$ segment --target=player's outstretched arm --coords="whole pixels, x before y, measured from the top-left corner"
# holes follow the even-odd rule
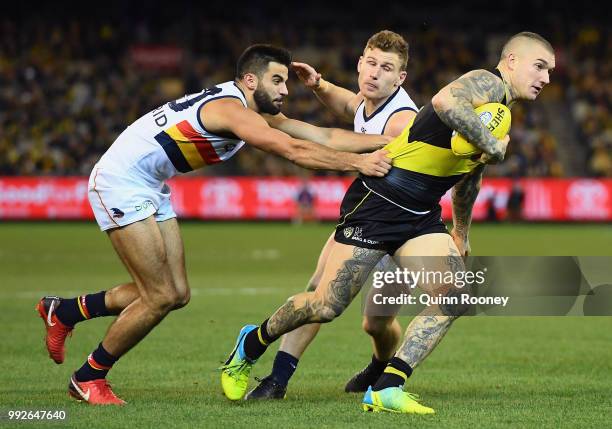
[[[387,136],[355,133],[347,130],[336,128],[327,128],[315,126],[295,119],[288,118],[281,113],[273,116],[265,114],[262,115],[270,126],[288,134],[294,138],[313,141],[339,151],[358,153],[371,152],[384,147],[392,139]]]
[[[311,66],[305,63],[295,62],[291,63],[292,68],[304,85],[313,91],[319,100],[337,116],[344,119],[349,122],[353,121],[357,107],[363,98],[361,95],[331,83],[323,79],[319,73]]]
[[[489,162],[499,162],[503,160],[508,139],[500,140],[495,139],[490,132],[479,119],[473,109],[489,102],[499,102],[503,99],[505,92],[504,84],[502,80],[491,72],[484,70],[474,70],[452,82],[437,93],[432,99],[433,108],[444,123],[464,136],[467,140],[481,149],[488,156]]]
[[[295,139],[283,132],[270,127],[260,115],[251,110],[244,107],[239,101],[229,98],[224,98],[209,103],[200,111],[200,119],[209,131],[219,133],[230,132],[251,145],[259,149],[279,155],[303,167],[311,169],[321,169],[341,171],[357,171],[365,175],[383,177],[391,167],[391,160],[386,156],[387,151],[381,150],[368,154],[356,154],[337,151],[307,140]]]
[[[453,229],[451,235],[462,256],[468,256],[471,250],[470,248],[468,236],[472,218],[472,209],[475,201],[480,190],[485,165],[480,164],[467,174],[453,187],[452,192]]]

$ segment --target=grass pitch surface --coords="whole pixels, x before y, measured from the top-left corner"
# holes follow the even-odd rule
[[[46,355],[43,340],[43,327],[33,308],[43,294],[66,296],[102,290],[129,279],[105,235],[92,223],[5,223],[0,225],[0,316],[2,320],[0,366],[0,410],[66,410],[68,419],[62,422],[0,422],[8,427],[228,427],[258,428],[305,427],[608,427],[612,408],[612,317],[480,317],[459,319],[444,340],[409,380],[409,391],[420,394],[424,403],[436,409],[436,415],[427,417],[363,413],[360,407],[361,395],[344,394],[343,384],[371,358],[370,341],[360,328],[359,305],[352,306],[341,318],[324,327],[301,361],[285,401],[258,403],[231,403],[221,395],[218,367],[232,347],[239,328],[246,323],[259,323],[292,294],[302,290],[313,269],[319,250],[333,227],[322,225],[182,223],[189,277],[194,293],[189,306],[171,314],[140,344],[119,361],[108,377],[116,392],[130,404],[124,408],[90,407],[69,399],[66,390],[69,376],[99,343],[111,319],[97,319],[78,325],[67,345],[66,363],[56,366]],[[473,225],[471,243],[475,255],[611,255],[612,232],[608,225]],[[255,367],[252,375],[266,376],[276,349],[274,345]],[[404,328],[409,319],[399,319]]]

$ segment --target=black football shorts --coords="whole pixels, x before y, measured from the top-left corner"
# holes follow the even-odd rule
[[[393,255],[406,241],[426,234],[437,233],[448,233],[447,229],[441,218],[441,207],[438,205],[426,213],[412,213],[409,208],[401,206],[401,202],[393,202],[367,188],[359,177],[351,185],[344,196],[341,206],[339,223],[336,227],[335,240],[340,243],[371,249],[384,250]]]

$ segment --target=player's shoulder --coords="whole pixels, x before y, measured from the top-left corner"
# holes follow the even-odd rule
[[[503,86],[503,80],[500,73],[496,70],[493,71],[484,69],[476,69],[468,72],[461,76],[458,80],[462,81],[466,81],[468,80],[480,86]]]
[[[229,81],[214,85],[205,91],[212,91],[205,101],[205,104],[209,104],[214,101],[214,105],[221,107],[221,106],[229,108],[246,108],[247,106],[246,96],[242,90],[235,81]]]
[[[395,96],[398,104],[408,109],[408,110],[412,110],[416,112],[419,110],[416,104],[412,99],[406,90],[402,87],[400,87],[399,90]]]
[[[228,81],[217,85],[216,86],[221,90],[217,96],[217,98],[226,97],[232,97],[237,98],[245,104],[246,104],[246,96],[242,90],[235,81]]]
[[[266,122],[260,115],[248,107],[244,96],[239,88],[225,87],[226,91],[222,91],[207,100],[198,108],[199,118],[202,124],[206,124],[206,129],[212,132],[221,132],[226,131],[240,124],[252,124],[259,121]]]
[[[483,78],[487,78],[492,79],[501,80],[501,78],[497,72],[495,71],[484,69],[474,69],[467,72],[462,76],[460,77],[468,77],[472,78],[474,77]]]
[[[355,117],[359,109],[363,109],[365,99],[362,93],[358,91],[348,102],[346,106],[346,112],[345,112],[347,119]]]
[[[461,88],[474,100],[479,100],[482,102],[499,102],[505,99],[506,95],[506,91],[504,82],[499,71],[495,70],[494,71],[483,69],[476,69],[466,73],[455,81],[454,86]]]

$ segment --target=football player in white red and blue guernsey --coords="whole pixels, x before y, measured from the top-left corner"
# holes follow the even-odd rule
[[[402,36],[392,31],[385,30],[372,35],[366,44],[364,51],[357,64],[359,92],[355,93],[326,81],[309,64],[293,62],[292,67],[306,86],[337,116],[352,123],[355,133],[377,134],[397,137],[416,115],[418,108],[402,86],[407,74],[406,70],[409,56],[409,45]],[[248,393],[245,399],[280,399],[285,397],[288,383],[296,370],[299,360],[307,347],[317,334],[322,324],[312,323],[301,327],[283,336],[273,366],[271,374],[263,378],[258,386]],[[386,315],[369,314],[367,306],[363,320],[363,329],[371,336],[373,349],[372,361],[348,381],[344,389],[348,392],[363,392],[379,378],[388,362],[393,357],[401,338],[401,328],[394,314]],[[317,288],[333,241],[333,232],[321,251],[316,268],[305,290],[313,291]],[[303,128],[293,120],[287,119],[280,114],[270,118],[266,115],[268,122],[291,135],[300,138]],[[394,271],[398,267],[387,254],[377,268],[386,271]],[[400,305],[392,310],[399,311]]]
[[[238,60],[235,79],[167,103],[148,113],[126,128],[93,168],[89,182],[88,196],[98,225],[107,232],[113,246],[132,277],[132,281],[98,293],[83,295],[75,298],[43,297],[36,307],[45,324],[47,348],[50,356],[57,364],[64,361],[64,342],[76,323],[96,317],[118,315],[99,345],[69,380],[69,394],[76,399],[93,404],[125,404],[113,392],[105,378],[114,363],[148,334],[170,311],[183,307],[189,302],[190,292],[185,269],[183,244],[175,214],[170,201],[170,190],[165,181],[174,176],[227,160],[243,147],[246,142],[258,148],[284,157],[305,168],[357,171],[367,175],[383,176],[390,169],[390,161],[382,150],[363,155],[332,150],[358,138],[360,144],[353,152],[370,151],[382,147],[388,139],[370,136],[362,136],[343,130],[323,130],[310,126],[306,132],[321,144],[294,138],[269,126],[259,113],[277,114],[287,91],[288,68],[291,60],[289,51],[267,45],[255,45],[248,48]]]

